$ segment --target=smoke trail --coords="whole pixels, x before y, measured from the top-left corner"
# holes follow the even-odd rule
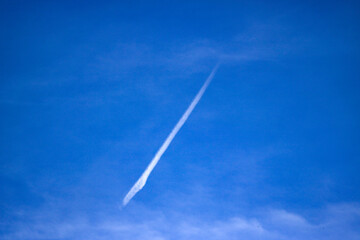
[[[143,188],[150,174],[172,141],[173,139],[186,121],[189,116],[201,98],[209,84],[213,78],[219,65],[218,63],[214,68],[209,76],[193,100],[190,105],[180,119],[166,139],[165,141],[157,152],[152,160],[144,172],[134,185],[127,194],[123,200],[123,206],[125,206],[134,196],[137,192]]]

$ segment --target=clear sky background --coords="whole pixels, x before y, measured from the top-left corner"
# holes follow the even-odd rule
[[[43,239],[110,239],[158,240],[167,239],[283,239],[360,240],[360,6],[357,1],[99,1],[1,1],[0,10],[0,239]],[[223,61],[207,91],[156,167],[143,190],[138,193],[126,208],[120,209],[122,199],[141,174],[191,101],[219,59]]]

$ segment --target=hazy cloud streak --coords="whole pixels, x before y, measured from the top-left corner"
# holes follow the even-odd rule
[[[165,141],[157,152],[152,160],[144,172],[134,185],[127,194],[123,200],[123,207],[133,198],[135,194],[143,188],[150,174],[160,159],[163,154],[166,150],[178,132],[186,121],[193,110],[201,98],[214,76],[218,68],[219,64],[217,64],[214,68],[209,76],[193,100],[190,105],[180,119],[166,139]]]

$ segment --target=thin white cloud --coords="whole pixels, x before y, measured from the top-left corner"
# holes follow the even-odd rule
[[[301,216],[294,213],[288,212],[284,210],[272,210],[269,215],[270,215],[271,220],[277,223],[277,224],[281,224],[287,226],[292,226],[299,227],[303,228],[312,226],[306,221],[306,219]]]
[[[357,240],[360,236],[359,224],[360,220],[360,209],[359,204],[348,203],[331,205],[325,209],[313,211],[311,215],[319,218],[316,222],[310,221],[303,216],[283,209],[270,209],[255,218],[239,216],[217,220],[208,219],[204,216],[190,215],[178,212],[174,215],[166,215],[162,212],[151,211],[146,209],[141,209],[142,220],[129,220],[129,216],[123,219],[118,216],[96,219],[70,217],[60,220],[49,211],[32,214],[26,222],[20,223],[8,229],[8,233],[1,235],[1,239],[73,239],[80,240],[84,239],[105,240],[119,239],[150,240],[162,240],[166,239],[183,240],[207,239],[211,240],[234,239],[294,240],[312,239],[325,240],[334,240],[338,239]]]

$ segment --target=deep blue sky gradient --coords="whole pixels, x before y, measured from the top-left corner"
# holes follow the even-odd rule
[[[360,44],[360,4],[356,1],[183,1],[121,1],[117,2],[27,1],[2,1],[0,7],[0,80],[0,239],[241,239],[359,239],[360,209]],[[203,83],[219,59],[222,64],[204,96],[151,175],[147,184],[124,209],[119,209],[122,199],[146,167]]]

